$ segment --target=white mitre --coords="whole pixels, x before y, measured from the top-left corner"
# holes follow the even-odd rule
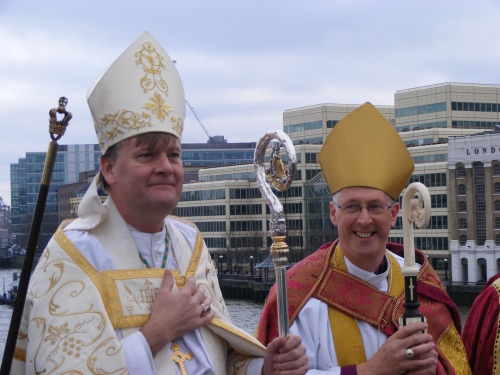
[[[181,140],[186,109],[183,85],[174,63],[163,48],[148,32],[144,32],[136,41],[132,43],[89,89],[87,97],[100,147],[103,155],[109,147],[129,138],[140,134],[154,132],[162,132],[172,134]]]
[[[122,53],[118,58],[90,87],[87,97],[101,151],[104,154],[108,148],[126,139],[141,134],[153,132],[160,132],[172,134],[181,140],[186,108],[184,90],[180,77],[173,62],[165,50],[149,33],[145,32]],[[107,217],[108,213],[98,194],[98,187],[102,182],[102,174],[99,172],[78,206],[78,216],[80,220],[72,222],[66,229],[88,230],[95,227]]]

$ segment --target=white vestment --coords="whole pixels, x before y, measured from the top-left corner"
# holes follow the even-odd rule
[[[161,266],[165,244],[164,233],[149,235],[135,231],[124,222],[110,198],[102,206],[96,193],[95,181],[81,203],[80,218],[67,225],[63,224],[49,243],[38,264],[31,280],[12,367],[14,373],[34,374],[38,373],[131,374],[180,374],[180,366],[172,360],[172,343],[168,343],[153,359],[146,341],[139,329],[149,318],[151,304],[161,283],[164,270],[159,268],[145,268],[139,256],[139,250],[150,265]],[[201,235],[193,225],[175,218],[167,218],[164,223],[169,236],[169,254],[166,267],[171,269],[175,280],[174,291],[182,287],[189,277],[193,277],[211,299],[216,316],[210,324],[187,334],[176,342],[183,354],[190,352],[195,360],[185,360],[182,365],[188,374],[223,374],[227,371],[246,370],[247,374],[260,373],[263,361],[264,348],[255,338],[231,324],[218,284],[216,272]],[[233,353],[230,359],[226,358],[229,350]]]

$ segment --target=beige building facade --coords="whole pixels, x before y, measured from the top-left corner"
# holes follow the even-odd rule
[[[500,271],[500,130],[480,134],[454,138],[450,139],[448,146],[449,150],[448,167],[449,171],[450,221],[450,249],[452,272],[460,282],[484,282]]]

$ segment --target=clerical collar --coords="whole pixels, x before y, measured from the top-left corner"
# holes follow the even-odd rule
[[[387,259],[385,255],[384,255],[383,259],[379,266],[374,270],[374,274],[378,275],[384,273],[387,269]]]

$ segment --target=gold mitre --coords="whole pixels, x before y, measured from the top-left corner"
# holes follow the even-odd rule
[[[149,33],[145,32],[129,47],[115,61],[90,88],[87,97],[100,147],[103,154],[110,147],[130,137],[145,133],[156,132],[163,132],[172,134],[181,140],[186,109],[184,91],[181,79],[173,62],[165,50]]]
[[[414,164],[410,155],[400,136],[389,122],[372,104],[367,102],[353,111],[340,121],[336,125],[327,137],[319,155],[319,161],[324,175],[332,195],[345,188],[357,186],[375,188],[383,191],[395,200],[399,197],[414,169]]]

